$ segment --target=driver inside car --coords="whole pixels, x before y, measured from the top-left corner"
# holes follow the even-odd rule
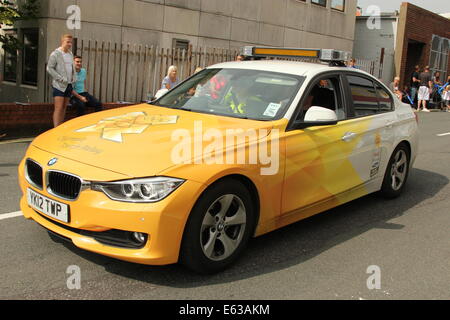
[[[256,95],[252,94],[251,90],[252,81],[249,79],[243,78],[235,80],[229,92],[225,95],[224,100],[224,104],[228,106],[233,113],[238,114],[246,114],[249,112],[253,111],[253,113],[257,112],[258,106],[264,103],[262,99]]]

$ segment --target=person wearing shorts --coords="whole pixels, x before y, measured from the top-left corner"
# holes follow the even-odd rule
[[[73,39],[72,35],[66,34],[61,37],[61,46],[52,52],[48,60],[47,71],[53,79],[52,83],[54,103],[53,124],[56,127],[64,122],[66,111],[73,89],[73,84],[76,80],[76,75],[73,63],[73,55],[71,51]]]
[[[420,72],[420,66],[418,65],[415,66],[415,70],[413,73],[411,77],[410,88],[411,86],[410,95],[410,96],[414,104],[416,100],[418,91],[420,86],[420,82],[419,78]]]
[[[433,84],[431,80],[432,78],[430,71],[429,66],[427,66],[424,71],[419,75],[420,85],[418,93],[418,106],[417,111],[420,111],[421,105],[423,105],[423,111],[426,112],[430,112],[430,111],[427,107],[427,103],[430,99],[430,92]]]
[[[445,105],[446,111],[449,112],[450,112],[450,85],[448,85],[444,90],[442,94]]]

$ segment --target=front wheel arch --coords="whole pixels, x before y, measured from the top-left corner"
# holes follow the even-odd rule
[[[224,176],[224,177],[214,182],[213,184],[218,182],[222,180],[223,179],[234,179],[242,183],[247,188],[250,193],[254,207],[255,211],[255,219],[254,228],[252,231],[252,235],[254,235],[256,228],[259,223],[260,217],[260,199],[258,190],[256,186],[253,182],[252,180],[245,176],[240,174],[234,174],[232,175]]]

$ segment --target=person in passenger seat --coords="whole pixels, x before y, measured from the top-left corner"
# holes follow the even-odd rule
[[[328,80],[320,80],[314,87],[310,92],[308,97],[305,103],[303,109],[305,113],[311,106],[318,106],[330,109],[334,111],[335,110],[334,101],[334,92],[328,88]]]

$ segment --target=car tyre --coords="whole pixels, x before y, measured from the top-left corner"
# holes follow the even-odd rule
[[[392,199],[398,197],[402,192],[406,184],[409,172],[410,158],[410,152],[408,147],[404,144],[400,144],[394,151],[392,154],[386,169],[380,194],[385,198]]]
[[[210,274],[219,272],[227,268],[238,259],[253,233],[256,221],[255,206],[249,191],[242,183],[234,179],[226,179],[218,182],[208,188],[200,197],[192,210],[186,225],[183,237],[180,254],[180,262],[193,271],[202,274]]]

